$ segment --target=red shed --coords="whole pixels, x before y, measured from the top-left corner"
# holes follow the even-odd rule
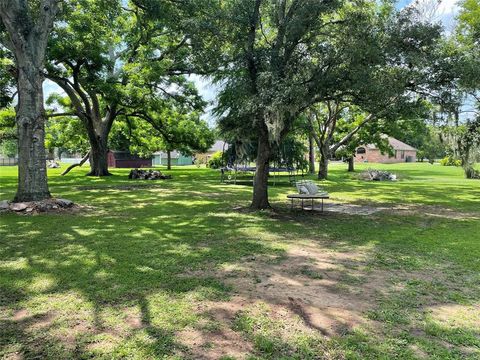
[[[112,168],[133,168],[152,167],[152,158],[142,158],[136,155],[134,155],[127,151],[108,151],[108,166]]]

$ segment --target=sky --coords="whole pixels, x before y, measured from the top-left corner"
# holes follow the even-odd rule
[[[189,77],[196,85],[200,95],[210,104],[207,108],[204,115],[202,117],[208,122],[210,126],[214,126],[215,120],[211,113],[217,92],[216,88],[205,78],[199,76],[193,75]],[[435,16],[434,20],[442,23],[447,32],[451,32],[453,29],[455,17],[458,11],[458,5],[457,7],[458,0],[440,0],[436,16]],[[63,93],[63,91],[54,83],[47,79],[44,83],[44,93],[46,98],[53,92]],[[415,1],[409,0],[399,0],[396,8],[401,9]],[[439,0],[416,0],[423,4],[429,5]]]

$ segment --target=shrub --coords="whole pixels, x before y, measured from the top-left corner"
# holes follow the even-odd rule
[[[440,165],[445,166],[457,166],[457,167],[462,165],[461,162],[461,160],[457,159],[456,159],[452,156],[446,156],[446,157],[440,160]]]
[[[223,155],[224,154],[220,151],[214,153],[208,162],[207,166],[213,169],[217,169],[223,166],[224,162]]]

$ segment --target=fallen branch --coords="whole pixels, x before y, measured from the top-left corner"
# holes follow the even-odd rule
[[[60,174],[63,176],[67,174],[74,168],[77,167],[82,166],[86,161],[89,157],[90,153],[90,150],[82,159],[79,163],[76,163],[71,165],[63,172]]]

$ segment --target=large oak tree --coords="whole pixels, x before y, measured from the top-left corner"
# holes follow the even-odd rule
[[[273,154],[272,150],[291,130],[296,118],[312,105],[325,101],[353,102],[374,118],[377,112],[398,103],[405,104],[416,86],[412,73],[422,73],[422,52],[426,52],[438,34],[438,28],[415,20],[415,13],[412,9],[398,13],[390,3],[379,5],[374,1],[288,0],[250,0],[225,2],[219,11],[217,29],[212,35],[220,40],[221,65],[216,77],[221,89],[217,111],[221,122],[227,122],[230,129],[234,123],[247,139],[253,137],[257,143],[256,170],[251,208],[257,209],[268,208],[268,167]]]
[[[47,181],[44,140],[45,132],[45,120],[44,101],[42,85],[44,80],[43,74],[47,44],[54,21],[59,9],[59,0],[28,1],[24,0],[0,0],[0,16],[1,20],[0,33],[0,41],[5,57],[7,52],[13,56],[14,63],[10,66],[2,59],[2,67],[9,66],[17,87],[18,99],[16,107],[16,120],[19,146],[18,185],[15,201],[33,201],[45,199],[50,197]]]
[[[99,176],[109,175],[107,162],[108,138],[114,122],[120,116],[134,116],[160,99],[182,102],[187,101],[195,101],[196,91],[185,75],[192,73],[189,38],[185,31],[190,5],[176,5],[173,1],[163,0],[126,2],[118,0],[107,1],[95,0],[80,0],[65,11],[66,21],[57,23],[49,47],[46,77],[60,86],[71,100],[71,112],[80,118],[86,130],[90,144],[90,175]]]

